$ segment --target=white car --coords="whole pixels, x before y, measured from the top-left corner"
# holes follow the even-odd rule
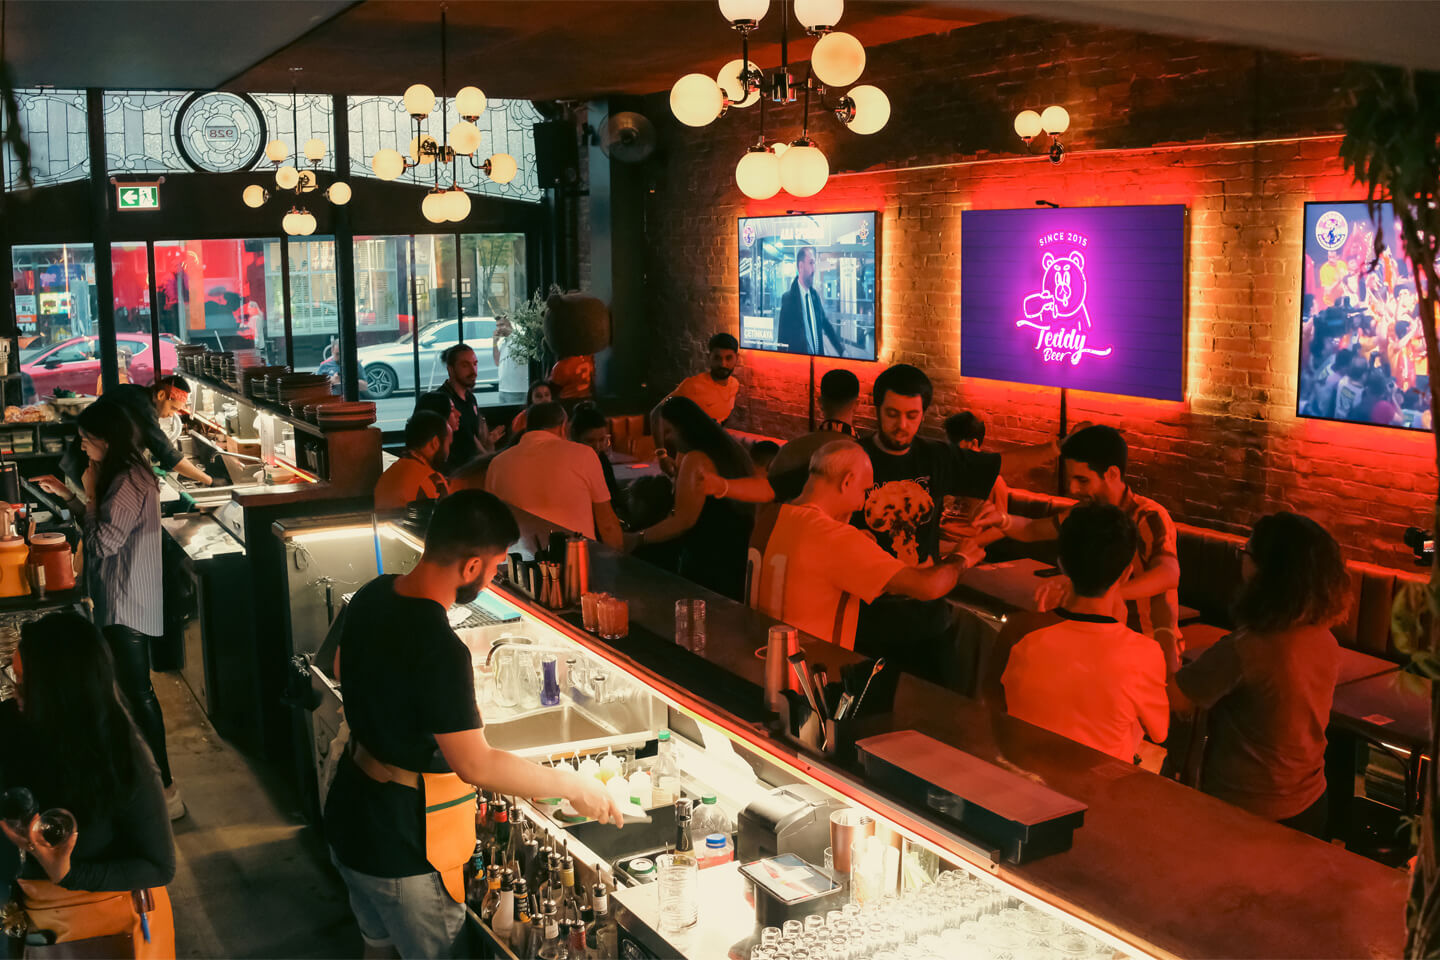
[[[373,399],[384,399],[398,392],[415,392],[414,348],[411,335],[407,334],[393,343],[365,346],[356,352],[362,375],[366,381],[368,396]],[[437,389],[447,380],[447,370],[440,358],[445,349],[456,344],[459,337],[459,321],[451,320],[432,324],[420,329],[418,348],[421,393]],[[499,370],[493,356],[493,343],[496,321],[492,317],[465,318],[465,342],[475,350],[478,364],[476,389],[499,388]]]

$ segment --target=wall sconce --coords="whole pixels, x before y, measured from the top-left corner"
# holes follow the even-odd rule
[[[1059,164],[1065,157],[1065,148],[1059,136],[1068,130],[1070,119],[1068,112],[1061,106],[1053,105],[1048,107],[1041,113],[1031,110],[1025,110],[1016,115],[1013,126],[1015,130],[1027,147],[1043,132],[1052,136],[1048,154],[1052,163]]]

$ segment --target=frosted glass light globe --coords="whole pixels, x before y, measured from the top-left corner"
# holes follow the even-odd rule
[[[472,207],[471,199],[463,189],[456,187],[447,191],[446,208],[447,219],[452,222],[459,222],[465,220],[470,214]]]
[[[843,87],[852,84],[863,72],[866,60],[864,48],[856,38],[844,32],[832,32],[820,38],[815,45],[811,57],[811,68],[824,85],[832,87]]]
[[[875,133],[885,126],[890,116],[891,110],[890,103],[887,95],[877,87],[868,84],[855,86],[848,91],[847,95],[854,103],[854,116],[848,125],[850,130],[856,133],[866,135]]]
[[[326,191],[326,195],[330,202],[337,206],[342,206],[348,203],[352,196],[352,189],[347,182],[334,182]]]
[[[758,102],[760,95],[759,88],[747,91],[741,76],[742,69],[746,66],[746,61],[737,58],[727,63],[716,76],[716,81],[726,98],[736,107],[748,107]],[[748,65],[751,70],[757,69],[751,61]]]
[[[753,199],[762,200],[773,197],[781,188],[779,159],[767,149],[753,149],[744,155],[736,166],[736,179],[737,185],[743,194]]]
[[[399,152],[393,149],[382,149],[376,153],[372,159],[372,170],[380,180],[393,181],[403,174],[405,167],[405,160]]]
[[[252,184],[245,188],[242,195],[242,199],[247,206],[253,208],[258,208],[264,204],[268,199],[269,194],[263,187],[257,184]]]
[[[795,0],[794,9],[796,18],[808,30],[824,27],[832,27],[840,21],[844,8],[843,0]]]
[[[297,235],[299,232],[298,219],[299,215],[297,211],[292,210],[282,218],[282,228],[287,235]]]
[[[299,173],[294,166],[286,165],[281,167],[276,171],[275,178],[277,186],[281,189],[286,190],[293,190],[297,185],[299,181]]]
[[[447,206],[445,191],[433,190],[427,192],[422,202],[422,214],[429,221],[433,223],[445,222]]]
[[[279,163],[285,160],[289,153],[289,146],[282,140],[276,139],[267,143],[265,150],[267,158],[272,162]]]
[[[1015,132],[1025,141],[1029,141],[1040,134],[1042,128],[1041,117],[1035,110],[1025,110],[1018,114],[1014,121]]]
[[[510,183],[517,176],[518,166],[516,161],[510,154],[500,153],[490,157],[488,162],[490,166],[488,173],[489,178],[494,182],[502,184]]]
[[[473,123],[467,120],[462,120],[453,125],[449,133],[448,143],[457,153],[463,156],[468,156],[474,153],[480,146],[482,135],[478,127]]]
[[[1040,116],[1040,124],[1046,132],[1054,135],[1063,134],[1068,128],[1070,121],[1068,111],[1061,106],[1053,105],[1046,108]]]
[[[808,142],[801,140],[792,143],[789,150],[779,159],[779,170],[782,187],[793,196],[802,198],[813,196],[825,187],[829,173],[828,160],[820,150]]]
[[[764,17],[770,5],[770,0],[719,0],[719,5],[722,16],[731,23],[743,22],[756,23]]]
[[[771,152],[778,158],[782,157],[784,153],[788,150],[790,145],[786,142],[782,141],[778,141],[770,145]]]
[[[460,116],[473,119],[480,116],[485,111],[488,102],[484,93],[478,88],[474,86],[466,86],[457,91],[454,102],[456,109]]]
[[[306,211],[301,211],[296,217],[296,225],[298,234],[306,236],[311,235],[315,232],[317,225],[317,221],[313,214]]]
[[[327,151],[326,143],[318,138],[312,138],[306,141],[303,148],[305,157],[311,161],[318,161],[324,158]]]
[[[435,107],[435,96],[431,88],[424,84],[417,83],[407,88],[403,96],[404,107],[407,113],[413,117],[424,117],[429,115]]]
[[[670,95],[670,105],[675,117],[688,126],[703,127],[714,121],[719,115],[723,106],[724,95],[719,85],[711,78],[703,74],[693,73],[682,77],[673,85]]]

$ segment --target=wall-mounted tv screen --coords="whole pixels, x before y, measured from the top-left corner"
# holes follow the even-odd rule
[[[1298,409],[1299,416],[1426,430],[1431,426],[1427,353],[1423,333],[1418,325],[1416,288],[1409,262],[1399,250],[1393,207],[1384,203],[1377,222],[1364,202],[1314,202],[1305,204]],[[1386,247],[1376,259],[1374,241],[1378,226],[1382,226]]]
[[[1183,399],[1184,353],[1184,254],[1185,208],[1180,205],[965,211],[961,221],[961,373],[965,376],[1168,400]]]
[[[876,213],[869,211],[742,218],[738,222],[741,347],[813,356],[876,360],[877,302]]]

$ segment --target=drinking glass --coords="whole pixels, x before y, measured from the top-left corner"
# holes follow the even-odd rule
[[[519,703],[521,692],[519,670],[515,653],[509,649],[501,651],[496,657],[494,670],[495,702],[499,707],[513,708]]]
[[[780,941],[782,937],[782,930],[778,927],[770,926],[762,929],[760,943],[765,946],[772,947]]]
[[[76,831],[76,820],[71,812],[62,808],[52,808],[40,815],[39,830],[42,839],[50,846],[57,847],[63,844]]]
[[[871,837],[861,837],[853,844],[850,855],[850,875],[851,895],[854,903],[862,905],[878,901],[885,893],[884,845],[875,843]]]
[[[0,797],[0,819],[18,833],[25,835],[30,822],[38,812],[38,806],[32,792],[26,787],[13,787],[6,790]]]
[[[534,708],[540,705],[541,684],[537,665],[533,654],[529,652],[522,652],[517,655],[517,667],[519,679],[519,692],[518,705],[523,708]]]
[[[542,680],[539,701],[542,706],[555,706],[559,704],[560,698],[560,687],[558,679],[558,660],[553,654],[545,654],[542,659]]]
[[[628,602],[617,598],[607,596],[600,601],[598,613],[600,637],[611,640],[621,639],[628,635]]]
[[[697,921],[697,866],[694,860],[684,857],[678,858],[673,854],[662,854],[655,858],[658,887],[659,908],[662,931],[675,932],[692,926]]]
[[[585,630],[591,633],[595,633],[599,630],[598,611],[599,601],[606,596],[603,592],[586,592],[581,598],[582,623]]]
[[[697,652],[704,652],[706,645],[706,605],[703,599],[683,599],[675,602],[675,643],[683,649]]]
[[[803,922],[797,919],[785,920],[782,927],[782,939],[796,939],[803,933],[804,927]]]

